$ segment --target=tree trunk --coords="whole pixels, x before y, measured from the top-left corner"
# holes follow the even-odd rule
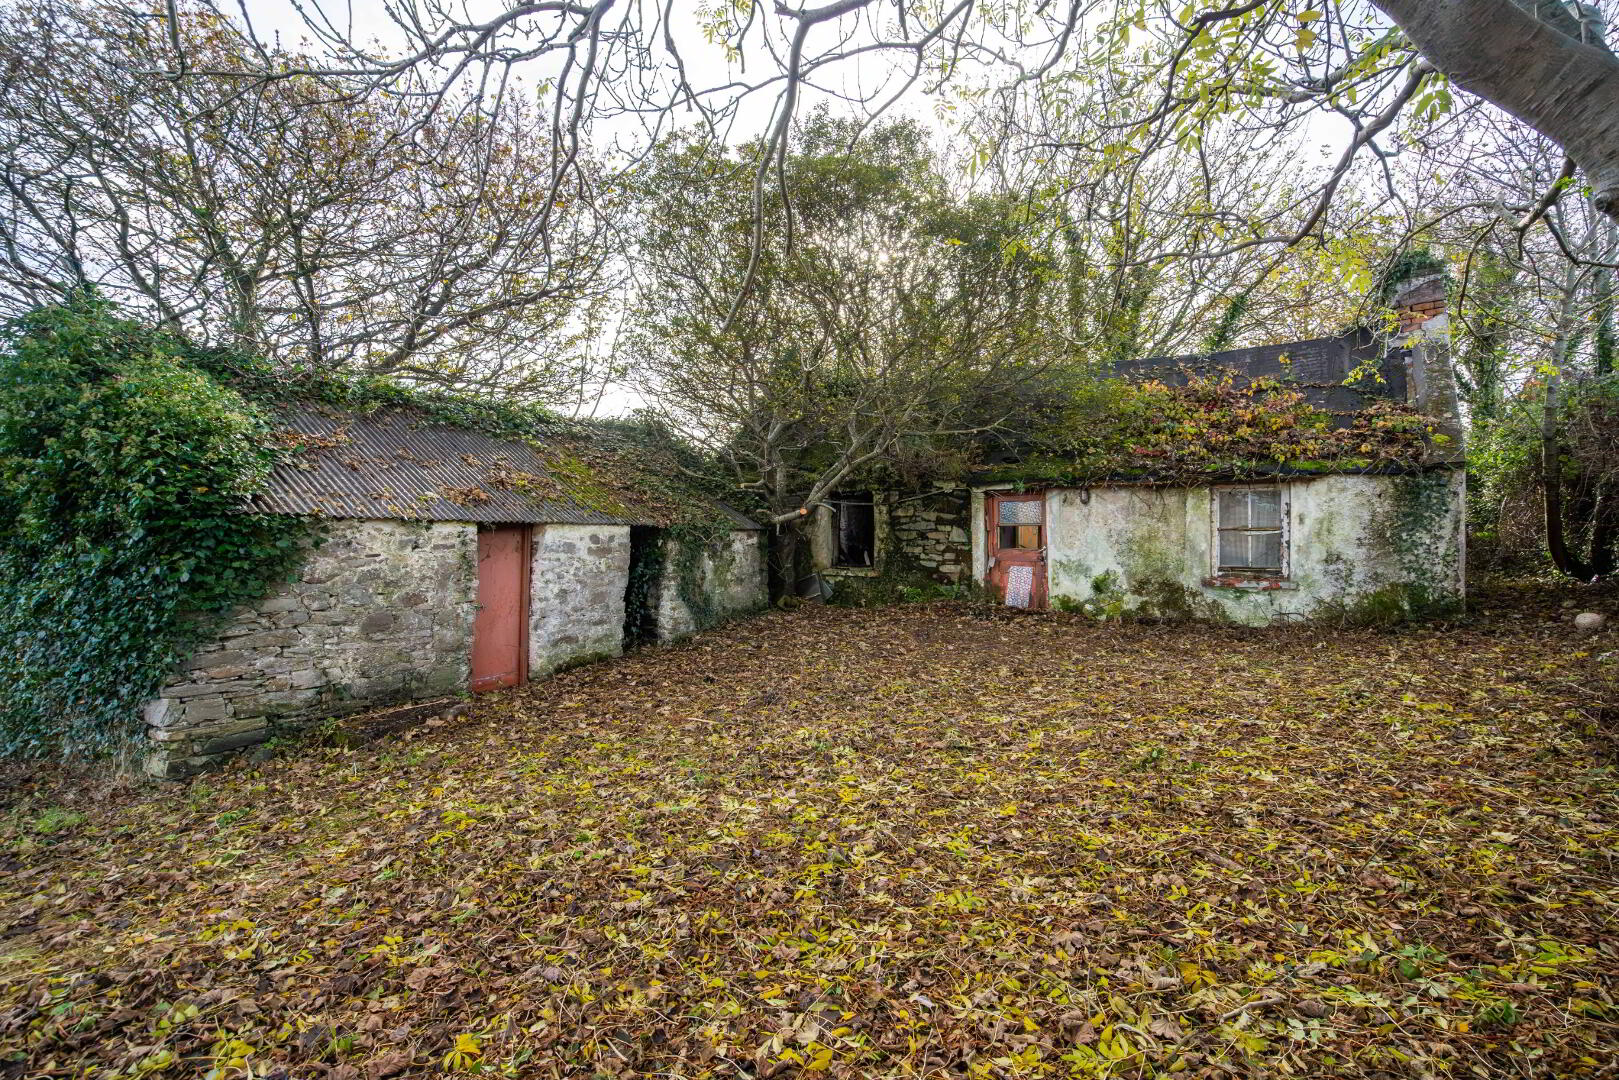
[[[1567,537],[1563,474],[1562,429],[1563,422],[1562,383],[1563,371],[1573,349],[1574,329],[1572,323],[1579,279],[1578,268],[1571,263],[1566,267],[1563,296],[1550,369],[1546,378],[1542,410],[1541,429],[1540,467],[1547,549],[1554,566],[1562,573],[1583,580],[1593,576],[1593,569],[1569,548]]]
[[[775,531],[771,547],[770,570],[770,586],[772,601],[798,596],[798,584],[806,574],[809,548],[804,518],[781,523]]]
[[[1596,269],[1593,278],[1593,290],[1595,301],[1593,313],[1594,331],[1594,363],[1595,373],[1599,378],[1615,373],[1615,353],[1619,348],[1615,333],[1615,301],[1614,274],[1611,269],[1604,267]],[[1605,258],[1612,260],[1619,247],[1614,238],[1615,228],[1610,225],[1608,243]]]
[[[1590,535],[1590,553],[1589,560],[1594,576],[1605,576],[1619,569],[1619,488],[1611,484],[1602,485],[1596,500]]]
[[[1561,441],[1559,435],[1561,414],[1560,373],[1555,370],[1548,376],[1542,413],[1540,466],[1544,505],[1544,520],[1548,553],[1554,565],[1560,572],[1582,580],[1592,576],[1592,569],[1570,551],[1567,543],[1564,518]]]
[[[1429,62],[1461,88],[1500,107],[1560,144],[1587,176],[1597,210],[1619,221],[1619,60],[1602,45],[1582,43],[1579,20],[1559,3],[1538,3],[1543,19],[1512,0],[1374,0],[1401,28]],[[1602,41],[1599,27],[1594,40]]]

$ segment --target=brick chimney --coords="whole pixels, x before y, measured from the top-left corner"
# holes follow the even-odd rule
[[[1428,464],[1458,464],[1464,460],[1464,433],[1450,357],[1450,322],[1446,307],[1446,275],[1430,273],[1415,277],[1396,288],[1389,302],[1399,320],[1398,330],[1388,345],[1405,355],[1407,401],[1437,421],[1435,430],[1446,438],[1434,441],[1425,455]]]
[[[1432,274],[1405,281],[1395,290],[1390,304],[1399,318],[1398,335],[1409,342],[1415,337],[1449,339],[1449,325],[1446,306],[1446,280],[1443,274]]]

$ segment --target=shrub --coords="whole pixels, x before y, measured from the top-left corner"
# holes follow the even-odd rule
[[[138,707],[156,691],[175,663],[233,607],[260,597],[271,580],[294,564],[312,529],[302,521],[240,512],[274,461],[265,417],[213,373],[251,365],[251,360],[204,349],[121,318],[108,303],[86,294],[65,304],[31,311],[0,329],[0,586],[0,754],[85,756],[114,750],[139,731]]]

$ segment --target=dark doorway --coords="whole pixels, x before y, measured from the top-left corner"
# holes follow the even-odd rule
[[[833,511],[833,526],[836,549],[833,565],[842,568],[870,568],[874,566],[876,535],[874,502],[870,492],[837,493],[829,502]]]
[[[630,561],[625,596],[624,648],[628,650],[657,641],[657,611],[665,558],[662,530],[652,526],[632,526],[630,532]]]

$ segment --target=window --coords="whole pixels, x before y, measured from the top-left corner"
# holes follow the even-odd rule
[[[1277,485],[1216,489],[1216,572],[1278,577],[1283,576],[1285,564],[1284,503],[1282,489]]]
[[[1042,535],[1042,500],[1002,500],[997,505],[997,547],[1002,550],[1012,549],[1037,550],[1043,548]]]
[[[832,525],[836,549],[833,566],[845,568],[870,568],[874,566],[875,541],[876,536],[874,503],[870,492],[856,492],[845,495],[839,494],[829,500],[833,513]]]

